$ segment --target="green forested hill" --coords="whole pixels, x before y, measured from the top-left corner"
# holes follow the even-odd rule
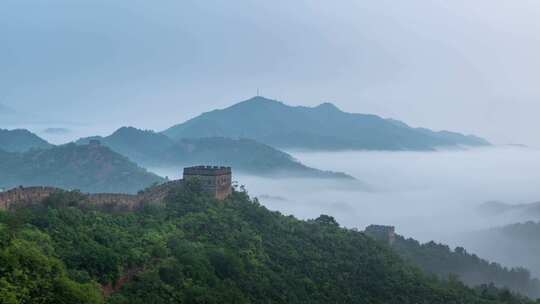
[[[135,193],[155,183],[164,181],[164,179],[143,169],[123,156],[103,146],[97,146],[68,144],[47,149],[35,149],[22,153],[16,153],[0,152],[0,188],[10,188],[20,186],[52,186],[67,189],[76,189],[86,192],[108,192]]]
[[[140,164],[147,167],[162,166],[175,166],[179,167],[206,164],[224,165],[233,167],[235,171],[261,176],[282,176],[299,177],[353,179],[352,177],[343,173],[324,171],[309,167],[299,162],[287,153],[249,139],[233,139],[220,137],[200,138],[194,138],[174,140],[162,134],[147,130],[142,130],[131,127],[123,127],[106,137],[81,138],[77,143],[88,143],[90,139],[99,139],[102,144]]]
[[[424,303],[457,304],[534,303],[488,285],[472,289],[455,280],[445,281],[424,274],[418,269],[406,263],[389,248],[360,232],[341,228],[331,216],[322,216],[314,220],[302,221],[267,210],[242,192],[235,192],[227,201],[219,202],[198,192],[197,185],[188,185],[184,191],[171,194],[163,206],[150,206],[132,213],[107,213],[82,204],[78,193],[55,194],[39,206],[10,213],[0,213],[0,285],[1,303],[153,303],[380,303],[391,304]],[[107,299],[99,299],[98,284],[106,287]]]

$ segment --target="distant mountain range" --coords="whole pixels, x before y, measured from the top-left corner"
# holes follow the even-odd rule
[[[384,119],[376,115],[358,114],[343,112],[331,103],[324,103],[316,107],[292,106],[273,100],[258,96],[234,105],[225,109],[208,112],[164,131],[163,134],[175,139],[214,137],[239,138],[249,138],[278,148],[295,149],[331,150],[357,149],[362,150],[432,150],[440,147],[481,146],[490,145],[487,141],[478,137],[446,131],[435,132],[424,128],[413,128],[400,121],[389,119]]]
[[[81,144],[88,143],[89,139],[98,139],[106,146],[123,155],[142,166],[153,167],[187,166],[197,164],[229,165],[241,172],[257,175],[273,176],[329,178],[340,178],[353,179],[345,173],[323,171],[303,165],[288,154],[275,148],[327,150],[360,149],[371,150],[432,150],[440,147],[481,146],[490,144],[481,138],[446,131],[436,132],[422,128],[412,128],[402,122],[373,115],[345,113],[328,102],[315,107],[291,107],[280,102],[260,97],[255,97],[225,109],[208,112],[179,125],[170,128],[161,133],[125,127],[106,137],[93,137],[81,139],[76,143]],[[27,130],[0,130],[0,150],[7,152],[25,152],[33,148],[46,149],[54,146]]]
[[[16,153],[0,151],[0,187],[7,189],[18,186],[52,186],[67,189],[76,189],[86,192],[105,192],[134,193],[156,183],[165,181],[161,177],[148,172],[126,158],[104,146],[67,144],[46,149],[33,149],[26,152]]]
[[[102,144],[140,164],[147,167],[172,166],[186,166],[198,164],[215,164],[232,166],[234,170],[257,175],[280,175],[294,177],[337,178],[353,179],[344,173],[329,172],[319,170],[305,166],[286,153],[249,139],[232,139],[220,137],[197,138],[174,140],[162,134],[146,130],[142,130],[131,127],[123,127],[107,137],[92,137],[80,139],[77,144],[86,144],[92,139],[99,140]]]
[[[49,148],[53,146],[48,142],[27,130],[22,129],[10,130],[0,129],[0,150],[8,152],[23,152],[29,150],[33,148]]]

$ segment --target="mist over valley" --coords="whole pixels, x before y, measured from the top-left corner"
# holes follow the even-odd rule
[[[144,1],[2,0],[0,8],[0,304],[331,304],[540,304],[540,149],[539,90],[540,68],[540,2],[490,0],[416,1],[244,1]]]
[[[538,214],[517,214],[513,216],[491,216],[481,211],[481,205],[489,201],[497,200],[515,204],[526,203],[540,196],[540,189],[528,181],[540,178],[540,151],[535,149],[505,146],[457,150],[442,150],[434,152],[381,152],[359,151],[337,152],[289,152],[302,163],[323,169],[347,172],[359,181],[350,181],[291,178],[274,179],[242,174],[236,176],[237,183],[245,185],[251,194],[260,198],[262,203],[272,209],[303,218],[315,218],[322,214],[333,214],[343,226],[362,229],[369,224],[393,224],[401,234],[425,241],[434,240],[459,245],[453,237],[455,234],[499,226],[521,221],[540,219]],[[180,168],[152,168],[151,170],[163,176],[178,177],[181,173]]]

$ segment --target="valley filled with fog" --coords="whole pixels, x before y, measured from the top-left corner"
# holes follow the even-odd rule
[[[429,152],[289,152],[302,163],[326,170],[343,171],[356,177],[359,181],[341,181],[321,179],[288,179],[266,178],[235,174],[234,179],[241,185],[245,185],[250,194],[259,198],[262,204],[269,208],[304,219],[317,217],[321,214],[327,214],[335,217],[341,225],[362,230],[369,224],[395,225],[398,234],[425,242],[433,240],[455,246],[465,245],[469,252],[487,252],[469,239],[465,243],[465,237],[472,232],[539,218],[534,215],[489,215],[479,211],[480,205],[488,201],[499,201],[511,204],[526,204],[540,200],[540,189],[534,181],[540,179],[540,151],[532,148],[504,146],[464,150]],[[175,178],[180,176],[181,168],[153,169],[156,173]],[[491,254],[493,261],[506,261],[504,257]],[[520,261],[515,259],[515,266],[520,265]]]
[[[275,178],[246,175],[233,170],[235,181],[240,185],[245,185],[248,192],[268,208],[302,219],[316,218],[321,214],[331,215],[344,227],[362,229],[371,224],[394,225],[398,234],[425,242],[433,240],[453,247],[461,246],[483,258],[509,266],[525,266],[536,276],[540,276],[540,266],[536,257],[540,250],[534,241],[516,240],[516,236],[509,237],[488,229],[540,219],[540,212],[491,212],[481,208],[484,203],[496,201],[510,205],[528,204],[540,201],[540,190],[536,181],[540,180],[540,150],[519,146],[495,146],[482,148],[443,150],[432,152],[386,152],[364,151],[326,152],[286,151],[299,161],[308,166],[324,170],[343,172],[351,175],[358,180],[342,180],[307,178],[284,178],[286,173]],[[94,126],[68,124],[45,128],[47,124],[20,125],[34,131],[53,143],[62,144],[84,136],[110,134],[117,126],[105,125],[98,129]],[[181,178],[182,166],[161,168],[147,168],[153,172],[173,179]]]
[[[397,233],[423,241],[435,240],[455,246],[461,245],[460,234],[531,220],[537,220],[540,216],[533,214],[484,214],[478,210],[481,204],[492,200],[512,204],[526,204],[540,201],[540,189],[534,181],[540,180],[540,149],[515,146],[496,146],[491,147],[459,150],[444,150],[433,152],[380,152],[368,151],[322,152],[287,151],[303,164],[324,170],[343,172],[356,177],[356,181],[324,179],[294,178],[270,178],[234,173],[234,180],[240,185],[245,185],[250,195],[257,197],[267,208],[304,219],[315,218],[322,214],[334,216],[341,225],[362,230],[369,224],[395,225]],[[66,143],[81,137],[93,135],[106,135],[114,131],[116,125],[103,125],[99,127],[92,125],[57,124],[54,128],[46,128],[46,124],[26,124],[9,126],[30,129],[54,144]],[[182,167],[148,168],[152,172],[174,179],[181,178]],[[56,128],[59,132],[48,132]]]

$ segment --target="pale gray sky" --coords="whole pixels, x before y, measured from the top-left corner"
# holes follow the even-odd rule
[[[522,143],[539,146],[540,74],[540,2],[531,0],[373,1],[323,1],[187,0],[181,1],[109,0],[4,0],[0,4],[0,102],[23,112],[38,113],[52,120],[67,120],[108,125],[131,125],[159,130],[208,110],[224,107],[252,96],[259,86],[263,95],[293,104],[314,105],[330,100],[345,111],[377,114],[402,120],[412,125],[474,133],[497,143]]]

